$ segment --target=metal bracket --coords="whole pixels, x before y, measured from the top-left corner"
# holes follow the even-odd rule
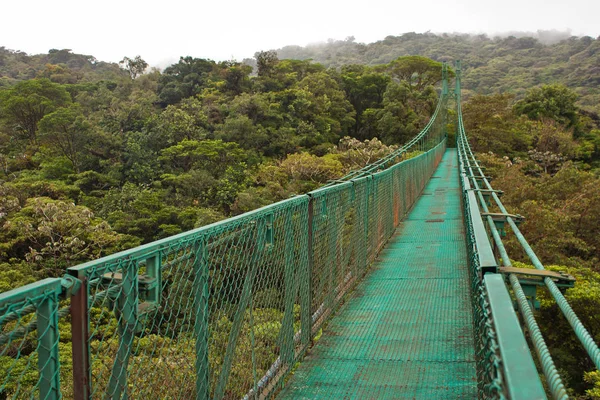
[[[155,278],[145,274],[141,274],[137,276],[138,288],[138,292],[142,301],[138,304],[138,313],[140,314],[147,313],[155,309],[159,305],[154,301],[144,301],[152,289],[156,289],[159,281]],[[102,283],[109,285],[120,284],[123,279],[123,274],[119,272],[110,272],[102,275]]]
[[[502,237],[506,236],[505,224],[509,216],[517,225],[518,225],[526,219],[522,216],[517,214],[516,215],[512,214],[496,213],[489,213],[483,212],[480,214],[484,217],[490,216],[492,219],[495,225]]]
[[[67,297],[73,296],[78,292],[81,287],[82,283],[79,279],[70,275],[64,275],[61,279],[61,285],[65,292]]]
[[[544,279],[549,278],[553,280],[558,287],[563,288],[567,288],[574,287],[575,279],[573,276],[564,273],[545,270],[510,267],[500,267],[498,271],[507,277],[511,274],[517,275],[525,295],[533,308],[540,309],[540,304],[536,297],[537,287],[540,286],[545,286]]]
[[[496,193],[500,196],[502,196],[504,192],[502,190],[498,190],[480,189],[469,189],[477,192],[481,192],[485,195],[484,196],[487,194]]]
[[[273,228],[274,222],[274,217],[273,213],[270,213],[266,215],[266,237],[265,246],[268,250],[272,250],[274,241],[274,226]]]
[[[553,280],[558,286],[567,287],[573,287],[576,280],[572,275],[561,272],[557,272],[553,271],[527,268],[505,267],[500,267],[499,271],[504,274],[514,274],[521,278],[522,276],[529,281],[536,281],[538,285],[544,285],[543,279],[547,277]]]
[[[478,183],[479,185],[483,184],[483,183],[485,179],[488,183],[492,181],[494,179],[490,176],[482,175],[466,175],[466,178],[472,179]]]
[[[483,196],[485,203],[490,207],[492,194],[495,193],[499,196],[502,196],[504,192],[500,190],[478,189],[469,189],[467,190],[471,190],[475,192],[481,192]]]
[[[492,180],[492,178],[491,176],[479,175],[466,175],[467,178],[472,178],[477,180],[481,180],[485,178],[485,179],[490,180]]]

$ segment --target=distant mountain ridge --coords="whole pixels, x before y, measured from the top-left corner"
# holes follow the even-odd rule
[[[389,36],[382,40],[370,44],[357,43],[352,36],[344,40],[331,40],[326,43],[303,46],[287,46],[277,50],[279,58],[308,59],[335,68],[348,64],[361,64],[374,65],[387,63],[400,56],[413,55],[422,55],[438,61],[453,61],[460,58],[463,63],[463,85],[465,97],[472,93],[485,94],[509,92],[521,97],[529,88],[544,84],[561,83],[575,90],[580,97],[578,105],[589,111],[600,113],[600,37],[595,39],[588,36],[580,37],[573,36],[560,40],[561,32],[549,31],[539,31],[536,37],[526,36],[489,37],[485,35],[417,33],[406,33],[399,36]]]
[[[412,55],[422,55],[438,61],[453,61],[460,58],[463,62],[463,94],[466,99],[472,94],[512,93],[521,98],[529,88],[545,84],[560,83],[573,89],[579,96],[578,105],[587,111],[600,114],[600,38],[568,36],[571,32],[549,31],[533,32],[510,32],[496,36],[453,33],[407,33],[397,36],[389,36],[382,40],[368,44],[355,42],[354,37],[303,46],[286,46],[276,51],[280,59],[310,59],[327,67],[339,68],[343,65],[352,64],[378,65],[387,63],[401,56]],[[127,73],[116,63],[102,62],[89,55],[72,54],[69,49],[51,49],[48,54],[30,55],[24,52],[10,50],[0,46],[0,87],[36,77],[52,77],[53,82],[70,83],[114,79]],[[244,60],[247,64],[255,65],[255,59]]]

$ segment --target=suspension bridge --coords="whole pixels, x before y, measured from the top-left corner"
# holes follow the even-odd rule
[[[64,277],[47,279],[0,294],[0,399],[84,399],[318,399],[491,398],[522,399],[567,398],[567,392],[535,320],[536,288],[546,287],[594,363],[600,367],[600,350],[562,294],[576,283],[571,276],[546,270],[518,228],[524,218],[508,213],[472,151],[462,122],[460,87],[461,67],[457,62],[455,91],[449,91],[446,64],[438,104],[430,122],[416,137],[390,155],[317,190],[236,217],[67,269]],[[502,238],[510,228],[536,269],[514,268]],[[456,105],[456,148],[447,148],[447,110],[451,101]]]

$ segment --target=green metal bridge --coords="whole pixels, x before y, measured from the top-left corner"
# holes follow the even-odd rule
[[[455,92],[448,91],[447,68],[444,64],[442,89],[436,110],[426,128],[408,143],[385,158],[317,190],[233,218],[70,268],[64,277],[47,279],[0,294],[0,399],[252,399],[276,397],[283,399],[346,399],[495,398],[518,399],[568,398],[566,390],[534,317],[536,287],[545,285],[594,363],[600,368],[600,350],[562,295],[574,282],[572,276],[546,271],[518,228],[523,217],[509,214],[471,150],[463,127],[460,103],[460,66],[457,62]],[[509,227],[536,269],[513,268],[502,239]],[[450,101],[456,105],[456,148],[447,148],[447,111]]]

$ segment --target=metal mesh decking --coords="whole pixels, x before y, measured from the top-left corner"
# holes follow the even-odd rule
[[[358,287],[338,315],[331,320],[317,344],[304,360],[281,394],[279,398],[336,398],[386,399],[398,398],[477,398],[476,373],[468,273],[460,199],[456,149],[446,150],[443,160],[412,211],[386,247],[372,271]]]

